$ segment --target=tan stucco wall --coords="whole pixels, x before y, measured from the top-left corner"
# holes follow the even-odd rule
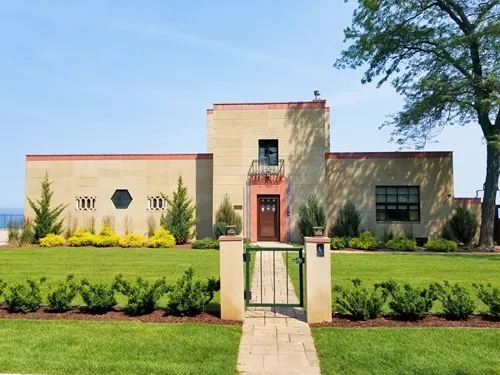
[[[152,215],[156,217],[158,226],[161,212],[147,210],[147,196],[163,193],[170,197],[177,186],[178,175],[182,174],[183,180],[188,189],[188,194],[198,205],[197,214],[201,219],[197,227],[198,237],[210,236],[212,232],[212,159],[174,160],[41,160],[31,161],[28,156],[26,167],[26,196],[36,200],[40,194],[40,183],[46,170],[48,171],[54,193],[53,204],[70,204],[63,213],[66,218],[70,212],[73,217],[78,217],[81,227],[85,216],[95,216],[97,230],[101,228],[102,218],[106,215],[113,215],[115,219],[115,229],[119,234],[123,234],[126,216],[133,219],[133,232],[141,234],[147,233],[147,218]],[[116,189],[128,189],[133,199],[128,209],[116,209],[110,199]],[[75,210],[75,196],[97,196],[96,212],[80,212]],[[33,217],[34,213],[25,200],[25,216]]]
[[[389,227],[396,233],[404,234],[407,229],[411,229],[415,237],[435,237],[441,234],[443,225],[456,205],[454,201],[453,166],[451,155],[447,157],[413,157],[379,158],[364,157],[346,158],[342,157],[327,159],[326,164],[326,196],[328,224],[332,224],[341,208],[348,198],[352,200],[362,215],[361,229],[371,230],[380,236],[384,233],[384,229]],[[399,222],[385,223],[376,221],[376,201],[375,188],[380,185],[420,186],[420,196],[421,218],[420,222]]]
[[[215,212],[226,192],[230,195],[233,205],[243,206],[238,211],[244,219],[243,236],[250,237],[252,217],[258,213],[249,211],[255,190],[248,186],[248,173],[253,161],[258,158],[259,140],[278,139],[279,159],[284,159],[286,202],[279,207],[285,211],[287,239],[296,240],[300,238],[297,226],[299,205],[314,191],[327,210],[328,225],[332,224],[347,198],[352,199],[363,215],[362,229],[373,230],[380,236],[389,226],[394,232],[405,233],[410,227],[416,237],[435,237],[440,235],[442,227],[457,203],[453,198],[453,166],[451,152],[413,153],[329,153],[330,141],[330,111],[323,99],[314,102],[217,104],[207,111],[207,154],[163,155],[67,155],[27,156],[26,177],[26,195],[36,199],[40,193],[40,182],[46,170],[54,184],[54,204],[70,204],[65,213],[80,217],[81,225],[85,216],[96,216],[98,228],[104,215],[114,215],[118,233],[123,233],[126,217],[132,218],[135,233],[147,233],[147,217],[154,215],[159,219],[161,212],[147,210],[146,196],[162,192],[171,195],[176,187],[177,177],[182,174],[190,196],[199,204],[197,213],[201,220],[197,228],[199,238],[212,235],[212,224]],[[379,185],[420,185],[421,221],[414,223],[376,223],[376,203],[375,188]],[[110,200],[115,189],[128,189],[134,199],[127,210],[116,209]],[[97,212],[82,213],[75,210],[75,196],[97,196]],[[25,216],[34,216],[31,208],[25,202]],[[469,205],[479,218],[480,204]]]
[[[237,106],[214,105],[212,122],[214,138],[213,158],[214,184],[213,210],[216,211],[226,191],[231,197],[233,205],[243,205],[244,210],[239,212],[244,216],[244,235],[248,237],[247,214],[248,199],[245,187],[248,179],[248,172],[254,159],[258,159],[259,139],[278,139],[279,159],[285,159],[285,173],[289,186],[289,207],[290,215],[287,219],[290,223],[292,236],[298,238],[296,227],[298,206],[312,192],[316,192],[320,199],[324,197],[325,159],[324,154],[329,150],[329,114],[322,101],[322,108],[312,109],[299,105],[284,105],[279,108],[264,108],[264,105]]]
[[[206,122],[207,120],[207,127],[206,125],[207,131],[207,140],[206,138],[207,144],[207,153],[213,153],[215,133],[213,123],[213,111],[211,110],[207,110],[207,117]]]

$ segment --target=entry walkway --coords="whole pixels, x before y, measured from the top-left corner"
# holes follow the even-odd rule
[[[243,325],[243,334],[239,349],[238,368],[241,374],[251,375],[264,374],[320,374],[319,363],[310,328],[306,321],[306,317],[303,309],[290,307],[276,308],[263,308],[249,307],[246,312],[245,321]],[[291,281],[286,276],[286,267],[280,252],[276,252],[273,258],[273,252],[256,252],[254,275],[259,275],[262,255],[262,285],[260,285],[260,277],[254,276],[252,284],[252,300],[259,301],[272,301],[273,296],[277,303],[286,302],[288,284],[288,303],[298,303]],[[275,265],[275,278],[273,279],[273,261]]]

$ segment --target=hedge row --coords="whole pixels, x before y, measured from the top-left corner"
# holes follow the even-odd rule
[[[407,284],[398,283],[392,280],[374,285],[370,291],[362,287],[361,279],[352,279],[353,288],[349,289],[338,286],[334,288],[334,301],[339,312],[347,314],[356,320],[365,320],[374,319],[382,313],[387,302],[392,313],[408,320],[415,320],[420,319],[430,312],[435,301],[438,300],[442,303],[444,316],[448,319],[455,320],[465,320],[473,313],[476,306],[473,299],[465,288],[459,284],[451,284],[446,281],[442,283],[433,282],[426,288],[417,288]],[[478,291],[477,295],[480,300],[488,306],[490,315],[500,319],[500,289],[493,288],[490,283],[486,286],[473,284]]]
[[[349,248],[365,250],[375,250],[381,248],[381,242],[370,230],[362,233],[357,237],[352,238],[346,237],[333,237],[331,240],[331,248],[335,250],[343,249],[349,247]],[[408,238],[404,236],[396,236],[386,242],[385,246],[390,249],[397,251],[417,251],[417,244],[415,239]],[[425,250],[440,252],[455,252],[458,247],[455,241],[443,239],[436,239],[434,240],[429,240],[424,246]]]
[[[102,247],[116,247],[118,246],[128,248],[132,247],[136,248],[146,246],[156,248],[169,248],[175,246],[176,242],[174,236],[167,230],[163,228],[158,229],[148,241],[144,236],[138,234],[132,233],[126,235],[122,237],[115,233],[107,226],[103,226],[100,232],[96,234],[82,230],[77,230],[68,240],[69,245],[75,247],[89,246]],[[66,241],[62,236],[54,234],[49,234],[40,240],[40,247],[56,247],[63,246]]]
[[[90,313],[105,313],[117,305],[116,292],[120,293],[127,297],[126,312],[131,315],[142,315],[152,313],[157,306],[159,299],[166,294],[168,302],[166,307],[171,314],[182,315],[194,315],[204,311],[209,302],[213,299],[214,293],[220,290],[220,281],[210,277],[205,282],[193,280],[194,270],[190,267],[175,283],[167,284],[165,277],[152,282],[147,281],[139,277],[134,281],[127,280],[120,274],[115,277],[112,283],[89,282],[86,278],[78,281],[71,275],[51,289],[47,295],[49,309],[54,312],[63,312],[68,310],[76,296],[80,295]],[[42,304],[41,284],[45,282],[47,278],[42,278],[38,280],[27,279],[25,283],[16,283],[9,285],[0,280],[0,296],[3,295],[9,312],[16,313],[27,313],[36,311]]]

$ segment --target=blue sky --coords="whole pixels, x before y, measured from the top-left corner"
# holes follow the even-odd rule
[[[25,154],[92,153],[194,153],[206,151],[206,110],[215,102],[279,101],[311,100],[314,89],[319,89],[331,108],[331,151],[394,151],[398,146],[388,143],[390,129],[377,130],[387,115],[399,109],[403,102],[389,85],[377,90],[374,85],[360,85],[362,71],[337,71],[331,67],[343,47],[343,28],[350,23],[353,6],[340,0],[286,1],[277,0],[231,1],[169,1],[165,0],[75,1],[45,0],[33,1],[1,0],[0,6],[0,172],[0,207],[21,207],[24,201]],[[455,196],[472,196],[483,185],[485,172],[485,149],[478,124],[472,124],[462,128],[447,129],[427,150],[454,151]]]

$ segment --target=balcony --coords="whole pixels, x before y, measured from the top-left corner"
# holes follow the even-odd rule
[[[279,159],[276,166],[276,159],[274,159],[274,163],[270,163],[270,158],[261,158],[253,160],[248,175],[251,178],[259,178],[284,177],[285,172],[284,163],[284,159]]]

